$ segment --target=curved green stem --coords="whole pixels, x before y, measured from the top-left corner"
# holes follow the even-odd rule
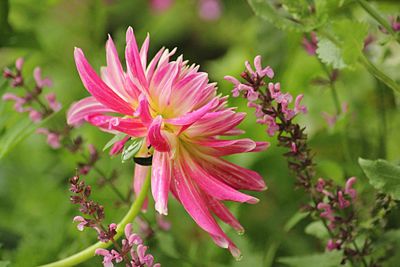
[[[393,29],[387,20],[370,4],[367,1],[363,0],[358,0],[358,2],[363,9],[368,13],[383,27],[392,35],[397,42],[400,42],[400,41],[396,35],[395,31]]]
[[[95,255],[95,250],[99,248],[106,248],[113,244],[111,241],[106,243],[98,242],[87,248],[73,255],[58,261],[40,266],[41,267],[64,267],[73,266],[83,262],[89,259]],[[124,228],[128,223],[132,222],[139,213],[141,209],[148,192],[150,185],[150,176],[148,176],[144,183],[141,191],[137,198],[125,216],[118,224],[117,229],[116,228],[117,233],[114,238],[116,240],[120,238],[124,232]]]

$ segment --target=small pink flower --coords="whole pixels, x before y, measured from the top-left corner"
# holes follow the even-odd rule
[[[159,12],[163,12],[167,10],[171,7],[174,2],[174,0],[150,0],[150,5],[153,11]]]
[[[8,68],[4,68],[3,73],[3,77],[6,78],[14,78],[14,73]]]
[[[308,38],[304,36],[302,42],[304,48],[308,54],[312,56],[312,55],[316,55],[316,51],[318,47],[317,46],[317,41],[318,43],[317,37],[315,32],[311,32],[310,37],[311,38]]]
[[[340,247],[340,242],[339,240],[335,241],[333,239],[329,239],[327,243],[326,248],[329,251],[333,251],[331,250],[339,249]]]
[[[302,100],[304,95],[302,94],[301,94],[297,96],[295,100],[295,106],[294,110],[296,114],[300,113],[300,112],[305,114],[306,112],[307,114],[307,107],[303,105],[300,104],[301,100]]]
[[[321,178],[319,178],[316,185],[316,189],[317,191],[322,193],[324,191],[325,185],[326,184],[324,180]]]
[[[156,220],[157,224],[161,230],[165,231],[169,231],[171,227],[171,223],[164,218],[166,217],[160,214],[156,214]]]
[[[73,218],[73,222],[79,222],[79,225],[78,223],[77,228],[79,231],[83,231],[85,226],[89,223],[81,216],[76,216]]]
[[[5,101],[15,101],[14,106],[13,106],[16,111],[20,113],[26,111],[23,107],[23,106],[26,102],[26,100],[25,99],[18,96],[14,94],[10,93],[5,93],[2,98]]]
[[[262,78],[266,76],[271,79],[274,77],[274,73],[273,69],[269,66],[268,66],[264,68],[262,66],[261,60],[261,56],[259,55],[255,57],[254,61],[254,65],[256,69],[256,72],[260,78]]]
[[[321,114],[322,116],[325,120],[329,127],[332,128],[335,126],[337,120],[337,116],[335,115],[330,115],[330,114],[326,112],[322,112]]]
[[[339,208],[341,209],[348,208],[346,207],[350,206],[350,202],[344,198],[343,193],[344,192],[340,191],[338,193],[338,200]]]
[[[353,186],[357,180],[356,177],[352,177],[348,179],[345,185],[345,194],[349,195],[353,200],[353,201],[355,200],[357,196],[357,192],[356,191],[353,187]]]
[[[125,236],[130,246],[134,245],[138,245],[143,243],[143,242],[139,235],[136,234],[132,232],[132,224],[130,223],[126,225],[124,230]]]
[[[29,118],[30,118],[32,122],[37,123],[41,121],[43,117],[42,113],[38,112],[40,111],[34,110],[33,108],[29,108],[27,109],[29,112]]]
[[[334,222],[335,220],[332,209],[330,205],[326,203],[320,202],[319,204],[318,202],[317,209],[319,210],[323,210],[323,212],[321,212],[320,217],[325,218],[331,222]]]
[[[199,16],[203,19],[209,21],[216,20],[220,17],[221,13],[221,4],[219,0],[199,0]]]
[[[278,126],[275,120],[276,119],[269,115],[263,115],[265,116],[261,119],[257,119],[257,123],[264,124],[268,126],[266,132],[267,130],[268,135],[272,137],[272,136],[276,135],[275,134],[279,129],[279,124]]]
[[[248,107],[255,108],[255,114],[257,118],[261,118],[265,115],[264,114],[262,110],[262,106],[258,104],[252,102],[248,102],[247,105]]]
[[[20,73],[21,71],[24,63],[24,59],[21,57],[17,59],[15,63],[16,68]]]
[[[40,67],[36,67],[33,74],[36,84],[39,88],[47,87],[51,87],[52,85],[52,81],[48,78],[46,78],[42,79],[41,69]]]
[[[296,145],[293,141],[291,144],[291,152],[296,153],[298,152],[298,150]]]
[[[95,250],[95,254],[98,255],[103,256],[103,266],[106,267],[112,267],[114,266],[112,262],[114,258],[114,254],[113,256],[108,250],[101,248],[99,248]]]
[[[48,103],[50,108],[55,112],[59,111],[62,108],[61,103],[56,100],[56,96],[55,93],[50,93],[45,96],[45,97]]]

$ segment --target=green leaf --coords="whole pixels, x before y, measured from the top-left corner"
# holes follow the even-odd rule
[[[333,67],[333,68],[340,69],[347,67],[342,57],[342,53],[340,48],[335,44],[331,41],[325,38],[318,38],[318,42],[317,45],[318,47],[316,51],[318,56],[321,60],[324,63]]]
[[[113,138],[109,140],[103,148],[102,150],[104,151],[111,147],[113,145],[117,142],[120,141],[126,137],[126,134],[120,133],[118,134],[116,134]]]
[[[350,66],[357,62],[359,56],[361,56],[364,45],[364,41],[368,33],[368,25],[364,23],[352,20],[346,20],[348,19],[338,21],[333,24],[333,30],[336,36],[338,37],[341,44],[341,51],[342,57],[345,63]]]
[[[134,157],[140,149],[143,143],[144,139],[142,138],[137,138],[132,141],[131,145],[125,148],[124,149],[122,153],[122,162],[124,162]]]
[[[391,195],[395,200],[400,200],[400,167],[392,164],[382,159],[374,160],[368,160],[359,158],[359,163],[362,169],[369,180],[369,182],[373,187],[382,192]]]
[[[340,263],[342,259],[342,253],[339,251],[331,251],[333,252],[328,252],[321,254],[316,254],[304,256],[288,257],[278,258],[278,262],[294,267],[335,267],[340,266]]]
[[[0,160],[11,151],[14,147],[33,133],[35,132],[35,130],[44,125],[59,112],[54,113],[45,119],[38,123],[34,123],[28,118],[19,119],[15,124],[5,127],[5,132],[0,138]],[[19,117],[22,116],[19,114],[15,114]]]
[[[0,261],[0,267],[6,267],[10,265],[10,262],[8,261]]]
[[[157,238],[159,247],[162,253],[172,258],[180,259],[180,254],[177,249],[175,245],[173,237],[169,234],[159,231],[158,233],[157,231]]]
[[[329,235],[329,234],[325,227],[321,221],[317,221],[310,223],[305,229],[305,233],[314,236],[319,239],[325,239],[330,236]]]
[[[289,232],[292,228],[309,215],[308,213],[304,212],[297,212],[288,220],[283,229],[285,232]]]
[[[284,30],[290,30],[300,32],[306,32],[311,31],[314,25],[310,24],[302,24],[288,18],[279,14],[277,10],[272,6],[272,1],[262,0],[248,0],[249,4],[257,16],[261,17],[263,19],[271,23],[278,28]]]

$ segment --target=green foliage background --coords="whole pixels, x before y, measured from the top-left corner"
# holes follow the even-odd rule
[[[275,80],[281,82],[283,90],[295,94],[303,93],[310,113],[298,119],[308,127],[311,147],[315,152],[319,175],[342,183],[349,176],[359,176],[358,190],[365,195],[363,202],[369,203],[373,196],[373,191],[357,162],[358,157],[369,159],[383,158],[395,163],[400,161],[400,141],[398,134],[400,123],[398,95],[371,75],[366,69],[356,62],[351,47],[343,49],[344,63],[350,66],[342,70],[336,85],[340,101],[349,103],[349,113],[339,119],[334,128],[329,129],[320,112],[335,113],[335,107],[328,87],[317,85],[311,81],[326,75],[317,57],[308,55],[301,45],[303,34],[297,31],[285,31],[256,16],[247,1],[231,0],[222,1],[222,15],[217,21],[205,21],[199,18],[197,2],[193,0],[179,0],[166,12],[156,13],[150,9],[147,1],[109,0],[1,0],[0,5],[0,67],[12,66],[15,59],[23,55],[26,59],[25,76],[30,77],[34,66],[42,66],[45,76],[51,76],[54,82],[54,90],[65,108],[45,124],[60,126],[64,123],[66,110],[72,102],[88,95],[81,83],[73,63],[73,47],[81,47],[96,70],[105,64],[105,43],[108,33],[112,34],[121,56],[125,45],[125,30],[132,25],[140,43],[148,31],[151,36],[150,55],[162,47],[174,48],[188,60],[200,64],[202,70],[208,72],[211,80],[217,82],[221,93],[230,94],[231,85],[223,79],[224,75],[239,76],[244,68],[244,61],[261,54],[265,63],[274,68],[276,75]],[[267,135],[262,127],[256,124],[251,110],[242,127],[252,139],[271,141],[273,145],[267,152],[232,157],[232,161],[261,173],[269,187],[268,191],[253,194],[261,200],[257,205],[231,205],[247,232],[241,236],[226,228],[243,253],[243,261],[235,262],[228,252],[215,246],[210,239],[191,219],[177,202],[171,198],[168,218],[172,223],[171,232],[158,232],[148,243],[155,258],[165,266],[284,266],[291,260],[280,257],[300,256],[324,251],[325,244],[318,241],[314,236],[324,234],[317,226],[310,230],[310,217],[287,225],[307,199],[300,190],[294,190],[294,179],[287,169],[283,153]],[[74,175],[77,159],[66,152],[52,150],[46,144],[43,136],[25,134],[29,131],[21,123],[25,115],[15,114],[11,104],[0,102],[0,123],[1,145],[6,147],[5,136],[17,125],[22,128],[17,136],[24,140],[0,160],[0,260],[11,262],[9,266],[34,266],[67,256],[93,243],[96,239],[94,231],[78,232],[71,219],[79,212],[69,203],[68,178]],[[371,56],[381,69],[395,80],[400,81],[400,50],[398,44],[381,46],[378,41],[371,45]],[[344,1],[349,7],[343,11],[343,17],[357,15],[361,22],[351,31],[341,22],[334,26],[337,36],[344,39],[355,38],[367,31],[381,38],[386,38],[369,17],[351,3]],[[105,205],[107,222],[116,222],[126,213],[127,207],[115,207],[115,194],[108,188],[96,187],[97,174],[91,173],[86,179],[93,187],[94,198]],[[125,193],[130,187],[134,166],[129,162],[122,164],[119,157],[111,159],[105,152],[100,165],[108,171],[115,168],[122,174],[115,184]],[[89,142],[101,149],[111,137],[86,124],[78,132]],[[400,9],[396,1],[388,1],[380,4],[381,9],[388,14],[398,14]],[[248,112],[244,99],[230,99],[230,104]],[[319,23],[330,19],[332,7],[323,8]],[[80,266],[100,266],[101,259],[96,257]],[[13,90],[0,78],[1,92]],[[154,211],[150,208],[145,217],[154,223]],[[395,222],[399,217],[396,211],[390,220]],[[330,60],[322,48],[323,61]]]

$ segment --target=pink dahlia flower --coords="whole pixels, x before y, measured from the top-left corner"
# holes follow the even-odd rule
[[[223,156],[239,153],[264,150],[268,144],[263,142],[256,142],[250,139],[222,140],[220,136],[230,136],[242,133],[237,127],[246,115],[227,107],[227,98],[217,95],[215,83],[209,83],[208,74],[198,71],[199,67],[194,65],[188,66],[181,56],[175,61],[170,61],[170,57],[175,53],[163,48],[150,60],[146,59],[150,41],[148,36],[139,50],[131,27],[126,34],[126,47],[125,54],[127,70],[123,69],[111,37],[107,40],[106,49],[107,66],[101,68],[101,79],[96,73],[86,59],[81,49],[76,48],[74,53],[77,69],[84,85],[92,96],[85,98],[72,105],[68,113],[68,124],[78,125],[85,120],[104,131],[112,133],[123,133],[132,138],[144,138],[143,146],[140,152],[152,157],[152,167],[136,166],[140,174],[134,177],[140,180],[134,183],[141,186],[147,172],[151,170],[151,184],[156,210],[161,214],[167,215],[168,192],[173,194],[199,226],[209,233],[217,245],[229,249],[234,256],[238,257],[240,252],[222,230],[214,218],[213,214],[238,231],[243,231],[242,226],[221,201],[256,203],[257,199],[237,190],[251,190],[260,191],[266,189],[265,183],[259,174],[226,161]]]

